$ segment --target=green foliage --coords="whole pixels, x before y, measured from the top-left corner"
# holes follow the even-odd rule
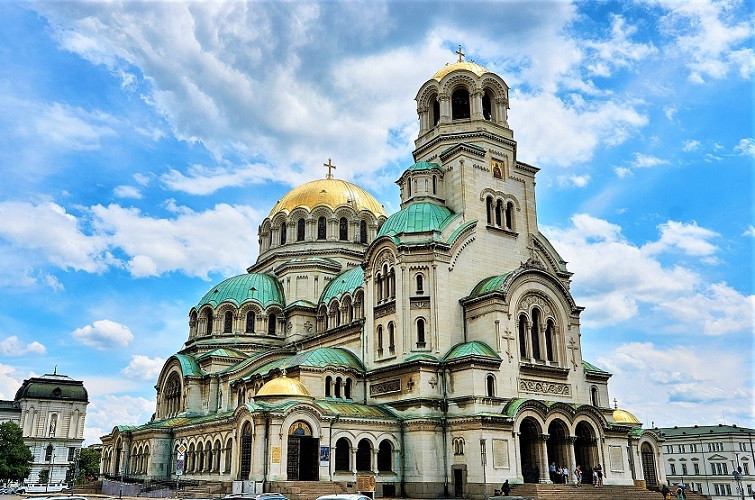
[[[44,469],[39,472],[38,478],[38,482],[41,483],[48,483],[50,478],[50,472],[48,469]]]
[[[30,450],[24,443],[22,429],[14,423],[10,422],[0,423],[0,480],[5,481],[20,481],[27,477],[30,472],[33,456]]]
[[[87,479],[85,478],[92,476],[97,477],[99,474],[99,469],[101,457],[101,452],[102,451],[90,448],[81,448],[78,461],[79,471],[78,483],[82,483]]]

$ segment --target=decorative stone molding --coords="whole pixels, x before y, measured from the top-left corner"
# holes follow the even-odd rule
[[[392,302],[378,306],[374,308],[374,319],[378,319],[391,314],[395,314],[396,310],[395,300]]]
[[[550,395],[549,394],[567,396],[571,396],[571,388],[570,384],[567,384],[536,380],[520,378],[518,383],[520,391],[525,392]]]
[[[529,292],[519,301],[518,308],[519,312],[530,312],[534,306],[539,307],[542,312],[545,319],[550,318],[556,318],[556,315],[550,301],[544,296],[536,292]]]
[[[395,379],[382,382],[378,383],[370,384],[370,395],[375,396],[393,393],[401,392],[401,379]]]

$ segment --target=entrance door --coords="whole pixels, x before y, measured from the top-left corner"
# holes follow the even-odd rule
[[[251,425],[248,421],[242,429],[241,444],[241,448],[240,452],[241,462],[239,474],[241,480],[245,480],[249,479],[251,468],[252,442],[252,436]]]
[[[454,498],[463,498],[463,471],[460,469],[453,469],[453,478]]]
[[[539,483],[540,471],[538,466],[540,454],[538,449],[539,445],[539,437],[541,433],[538,423],[530,417],[526,417],[520,425],[520,433],[519,440],[522,476],[525,483]]]
[[[319,440],[312,436],[311,427],[305,422],[297,421],[289,429],[287,449],[287,479],[290,481],[315,481],[319,480]]]
[[[645,479],[647,488],[655,488],[658,486],[657,481],[654,457],[651,447],[647,443],[643,443],[641,450],[641,458],[643,474]]]

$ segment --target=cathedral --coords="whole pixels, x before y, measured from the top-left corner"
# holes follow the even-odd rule
[[[489,497],[507,478],[512,484],[551,482],[550,463],[588,471],[600,465],[605,484],[654,486],[665,481],[659,436],[609,401],[609,373],[581,358],[580,307],[570,293],[571,275],[563,258],[538,229],[535,196],[536,167],[520,161],[514,135],[508,124],[509,88],[501,77],[464,58],[460,49],[458,60],[443,67],[421,86],[415,98],[420,126],[411,163],[396,180],[400,193],[400,211],[390,215],[368,191],[335,177],[328,159],[326,177],[299,185],[280,199],[259,226],[259,257],[244,273],[213,285],[189,312],[187,341],[166,362],[156,382],[156,412],[148,424],[116,427],[103,438],[102,475],[147,480],[185,479],[234,485],[247,491],[282,491],[293,482],[330,483],[374,493],[376,497]]]

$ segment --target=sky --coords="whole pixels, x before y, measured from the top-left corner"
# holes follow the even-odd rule
[[[85,381],[90,397],[84,438],[92,444],[115,425],[145,423],[154,411],[155,383],[162,364],[188,337],[188,311],[214,283],[243,272],[257,257],[257,227],[276,201],[295,185],[324,176],[323,162],[332,157],[336,176],[366,187],[393,213],[400,207],[396,179],[409,164],[417,132],[416,91],[462,47],[468,58],[500,75],[511,86],[509,122],[518,143],[518,160],[540,167],[537,177],[538,224],[574,272],[571,290],[582,312],[583,358],[612,373],[609,396],[649,426],[727,423],[755,427],[753,388],[753,242],[753,181],[755,150],[753,126],[754,2],[686,0],[491,2],[122,2],[0,2],[0,293],[0,399],[11,399],[24,378],[57,371]]]

